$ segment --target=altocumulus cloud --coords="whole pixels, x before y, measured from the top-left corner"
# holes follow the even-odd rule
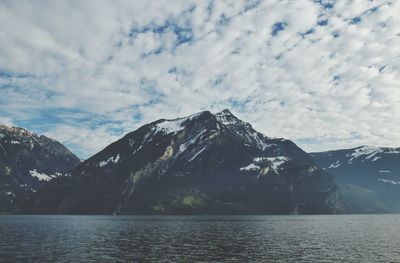
[[[369,144],[394,146],[399,144],[400,113],[400,1],[332,1],[318,0],[280,1],[276,0],[260,1],[158,1],[0,1],[0,122],[20,126],[54,137],[63,142],[80,156],[87,157],[117,138],[147,122],[160,118],[171,118],[207,109],[213,111],[228,107],[241,118],[254,124],[255,128],[270,136],[291,138],[306,150],[312,151]]]

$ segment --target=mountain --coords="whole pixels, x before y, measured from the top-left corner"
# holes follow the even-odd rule
[[[351,212],[362,213],[369,213],[400,212],[400,148],[389,148],[381,147],[363,146],[358,148],[315,153],[310,154],[319,166],[335,176],[339,186],[344,202]]]
[[[34,134],[24,129],[15,127],[9,127],[4,125],[0,125],[0,213],[11,212],[17,211],[19,205],[23,202],[39,189],[45,182],[70,170],[80,163],[79,159],[68,150],[60,143],[45,136]]]
[[[167,213],[171,214],[192,213],[202,213],[217,214],[225,213],[256,214],[287,214],[291,213],[314,214],[343,212],[343,208],[334,178],[315,165],[311,157],[289,140],[273,138],[269,138],[254,130],[251,125],[238,119],[227,109],[215,114],[205,111],[187,117],[170,120],[162,119],[143,126],[110,145],[100,152],[82,163],[66,176],[59,177],[46,184],[38,193],[30,205],[30,212],[35,213],[120,214]]]

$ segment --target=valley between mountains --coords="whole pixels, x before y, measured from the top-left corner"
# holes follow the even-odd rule
[[[171,120],[161,119],[143,126],[125,136],[83,162],[61,144],[45,136],[39,136],[21,128],[0,125],[0,213],[64,214],[324,214],[347,213],[394,213],[400,211],[400,149],[363,146],[359,148],[308,154],[291,141],[283,138],[271,138],[256,131],[250,124],[239,119],[227,109],[216,113],[205,111],[181,118]]]

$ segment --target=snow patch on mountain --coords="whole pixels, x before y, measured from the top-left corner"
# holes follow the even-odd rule
[[[207,147],[208,146],[205,146],[203,147],[189,159],[188,162],[190,162],[197,158]]]
[[[353,165],[360,162],[363,163],[383,161],[388,155],[393,155],[400,154],[399,150],[395,148],[382,147],[368,146],[362,146],[357,148],[348,150],[348,153],[341,156],[339,155],[335,160],[331,160],[331,162],[327,164],[324,164],[324,167],[328,169],[335,169],[340,167]],[[332,157],[332,153],[327,152],[328,156]]]
[[[99,164],[99,167],[102,167],[107,165],[111,163],[117,164],[119,162],[120,158],[120,154],[117,154],[115,157],[113,156],[109,158],[105,161],[101,161]]]
[[[179,154],[185,151],[187,148],[186,144],[181,144],[179,148],[178,154]]]
[[[263,167],[266,165],[272,169],[276,174],[279,174],[280,168],[281,170],[283,164],[287,162],[292,159],[285,156],[279,156],[275,157],[257,157],[253,159],[254,163],[250,163],[249,165],[240,168],[241,171],[248,171],[261,170],[261,167]]]
[[[327,168],[332,169],[338,168],[341,164],[338,160],[336,163],[332,164]]]
[[[400,152],[400,151],[397,150],[392,148],[384,148],[372,146],[362,146],[362,147],[355,149],[353,153],[349,154],[348,157],[351,157],[348,162],[351,163],[354,159],[365,156],[364,160],[369,160],[376,161],[380,159],[381,157],[375,155],[380,154],[399,154]]]
[[[373,160],[372,158],[372,162],[374,162],[382,158],[378,156],[376,158],[375,156]]]
[[[15,197],[15,194],[13,192],[7,191],[9,192],[0,192],[0,196],[3,195],[12,196],[10,197]]]
[[[291,159],[285,156],[277,156],[279,157],[274,157],[266,158],[266,159],[269,163],[272,169],[277,173],[279,173],[279,169],[280,169],[282,165],[290,160]]]
[[[207,130],[201,130],[201,131],[197,133],[194,137],[181,144],[179,148],[178,155],[182,153],[189,147],[195,143],[206,131]]]
[[[48,174],[38,172],[37,169],[32,169],[34,170],[30,170],[29,172],[31,176],[36,178],[40,181],[48,181],[50,180],[55,176],[51,175],[46,175]]]
[[[250,139],[250,142],[252,142],[256,144],[259,149],[263,151],[268,148],[275,145],[276,144],[267,143],[263,140],[266,139],[260,134],[256,132],[254,132],[250,134],[248,138]]]
[[[259,170],[260,168],[260,166],[256,165],[253,163],[252,163],[244,167],[241,167],[240,170],[242,171],[250,171]]]
[[[368,160],[375,156],[376,154],[383,153],[383,151],[381,148],[372,146],[362,146],[362,147],[355,149],[355,151],[347,156],[351,158],[348,161],[348,163],[352,164],[352,161],[362,156],[366,156],[365,159]]]
[[[162,132],[167,134],[170,133],[175,133],[184,129],[184,127],[182,127],[182,122],[184,122],[180,120],[174,121],[170,120],[172,121],[164,121],[160,123],[156,124],[155,128],[156,130],[156,132]]]
[[[381,182],[388,184],[395,185],[400,185],[400,182],[399,181],[395,181],[381,178],[378,178],[378,181]]]
[[[156,124],[155,127],[156,133],[161,132],[167,134],[172,133],[176,133],[184,129],[185,127],[183,124],[190,121],[195,118],[201,115],[204,112],[200,112],[200,113],[193,114],[187,117],[170,120],[165,120]]]
[[[390,154],[400,154],[400,151],[396,149],[390,148],[389,148],[383,153]]]

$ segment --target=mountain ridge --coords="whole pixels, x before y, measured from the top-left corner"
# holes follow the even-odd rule
[[[204,111],[185,117],[167,120],[162,119],[146,124],[122,137],[82,163],[67,176],[53,180],[36,195],[32,212],[47,213],[236,213],[281,213],[286,214],[298,210],[302,213],[333,213],[343,209],[334,179],[316,166],[310,156],[289,140],[270,138],[254,130],[251,125],[238,119],[228,109],[214,114],[208,111]],[[57,198],[47,201],[58,192]],[[296,204],[302,204],[299,210]]]
[[[18,211],[19,207],[25,200],[33,195],[45,182],[66,172],[79,164],[79,159],[60,143],[46,136],[33,133],[23,128],[3,125],[0,125],[0,211],[1,213]]]
[[[335,176],[342,194],[344,201],[350,209],[348,210],[358,213],[396,213],[400,212],[400,206],[398,201],[400,197],[400,158],[400,148],[390,147],[364,146],[354,148],[337,150],[315,153],[310,153],[317,164],[328,172]]]

